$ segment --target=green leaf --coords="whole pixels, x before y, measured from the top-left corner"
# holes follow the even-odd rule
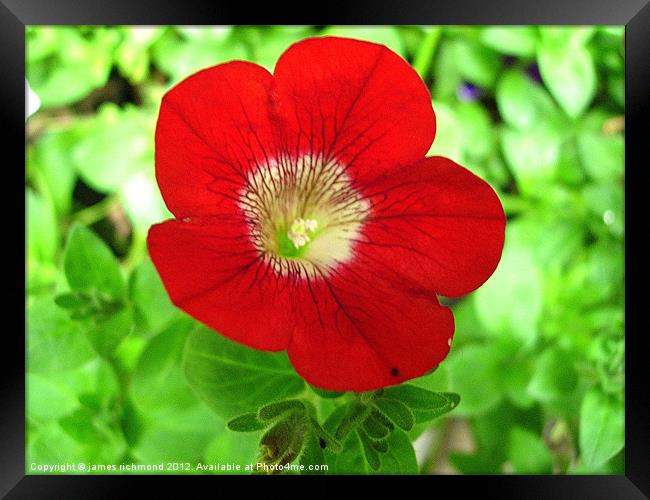
[[[590,469],[594,469],[607,461],[619,452],[624,447],[624,408],[621,400],[607,396],[596,389],[592,389],[584,397],[580,411],[580,427],[579,440],[581,461],[584,466]]]
[[[592,179],[605,182],[612,182],[622,179],[624,172],[624,152],[625,146],[622,134],[608,135],[586,131],[578,135],[577,141],[579,154],[585,169]]]
[[[93,357],[94,353],[80,326],[69,318],[67,313],[55,304],[51,297],[37,297],[31,303],[27,311],[27,368],[29,372],[45,374],[73,369],[82,365]]]
[[[74,412],[62,418],[59,422],[63,430],[74,439],[83,444],[106,441],[110,436],[112,432],[105,417],[102,422],[101,416],[87,408],[83,407],[78,409]]]
[[[569,353],[556,348],[549,348],[541,354],[536,363],[536,367],[533,376],[528,385],[527,389],[528,393],[538,400],[547,402],[570,397],[578,382],[578,378],[574,367],[575,357]]]
[[[376,420],[389,430],[392,431],[396,428],[392,421],[388,419],[385,415],[376,409],[372,408],[370,412],[369,417],[370,417]]]
[[[72,159],[79,174],[85,182],[98,191],[107,193],[116,191],[123,187],[132,175],[153,168],[153,159],[154,117],[143,110],[130,105],[123,108],[109,102],[103,104],[91,121],[83,138],[76,143],[72,152]]]
[[[214,37],[210,39],[193,38],[185,39],[170,29],[159,38],[152,46],[152,58],[156,66],[166,74],[171,77],[172,83],[176,83],[198,71],[227,61],[240,59],[248,59],[248,54],[245,46],[237,40],[228,36],[224,37]]]
[[[531,254],[537,265],[538,271],[544,270],[547,272],[554,269],[562,270],[581,252],[585,235],[585,231],[581,213],[571,213],[580,207],[579,197],[570,192],[571,199],[562,200],[562,195],[555,197],[556,192],[552,189],[545,191],[545,202],[555,208],[551,210],[543,209],[536,211],[529,211],[509,225],[507,238],[509,246],[516,247]]]
[[[440,364],[430,372],[420,377],[410,380],[409,383],[427,390],[435,392],[445,392],[448,388],[448,372],[445,364]],[[456,306],[455,315],[456,316],[460,309]],[[465,303],[462,303],[457,305],[460,306]]]
[[[386,441],[388,448],[384,451],[377,450],[378,441],[370,440],[371,447],[381,453],[381,466],[378,472],[384,474],[418,474],[418,468],[414,449],[407,434],[399,429],[394,429]],[[342,449],[340,453],[332,453],[325,450],[325,459],[329,469],[328,474],[366,474],[374,472],[368,463],[361,440],[357,432],[350,432],[342,444]],[[328,432],[333,433],[347,412],[345,406],[340,406],[328,417],[324,425]],[[381,413],[377,412],[378,418],[386,420],[388,425],[393,425]]]
[[[495,128],[487,111],[482,105],[476,102],[459,102],[455,108],[455,114],[463,129],[462,138],[462,145],[463,157],[471,170],[474,163],[478,160],[483,160],[490,156],[495,150],[497,143]]]
[[[334,435],[337,440],[342,440],[346,438],[347,435],[357,427],[362,424],[370,412],[370,409],[367,405],[357,401],[353,401],[347,405],[342,407],[345,411],[341,418],[340,418]]]
[[[215,437],[227,432],[223,422],[219,419],[205,406],[199,403],[186,408],[179,408],[173,411],[151,415],[145,415],[142,432],[138,445],[131,450],[138,463],[151,464],[168,461],[197,463],[202,462],[207,446]],[[241,438],[245,443],[245,435]]]
[[[202,400],[220,416],[227,418],[243,413],[257,410],[261,405],[298,394],[304,389],[304,382],[293,369],[285,353],[270,353],[251,349],[228,340],[216,332],[205,327],[199,327],[190,333],[186,345],[183,364],[185,374],[190,385]]]
[[[224,472],[227,474],[250,474],[251,470],[246,470],[246,467],[256,463],[256,458],[258,451],[258,436],[254,434],[244,434],[236,432],[231,432],[226,430],[218,434],[208,446],[205,452],[205,460],[208,464],[213,463],[233,463],[239,465],[239,470]]]
[[[136,317],[150,333],[156,333],[166,326],[172,319],[178,315],[178,309],[173,305],[151,260],[147,258],[132,271],[129,281],[129,295],[134,307]]]
[[[557,180],[563,184],[570,186],[578,186],[584,183],[586,177],[584,171],[580,166],[580,163],[576,141],[567,141],[562,144],[557,166]]]
[[[304,475],[324,475],[328,472],[319,467],[326,463],[323,448],[321,447],[319,438],[312,432],[306,436],[304,447],[300,457],[300,464],[306,468],[299,472]],[[313,470],[309,470],[310,466],[312,466]]]
[[[341,441],[342,449],[340,453],[333,453],[326,450],[324,454],[326,464],[328,465],[328,474],[366,474],[370,472],[370,468],[363,452],[363,446],[357,433],[355,432],[348,432],[345,438]],[[329,416],[324,423],[324,427],[330,434],[334,434],[336,429],[340,427],[340,423],[345,416],[348,409],[344,406],[338,406]]]
[[[379,411],[396,425],[401,428],[407,431],[411,429],[415,422],[413,414],[409,408],[399,400],[381,397],[380,397],[373,400],[373,404]]]
[[[487,46],[503,54],[517,56],[534,56],[537,42],[537,31],[535,27],[531,26],[490,26],[482,29],[480,33],[480,40]]]
[[[451,49],[452,55],[456,61],[457,69],[461,76],[466,80],[480,87],[491,88],[494,84],[501,67],[501,62],[497,53],[482,45],[467,38],[459,38],[452,41]]]
[[[383,439],[379,440],[375,439],[371,439],[370,443],[373,448],[380,453],[384,453],[388,452],[389,448],[388,442],[387,439]]]
[[[538,194],[540,186],[548,185],[553,182],[557,174],[563,137],[557,130],[543,126],[527,130],[516,130],[508,128],[503,129],[501,135],[501,147],[507,162],[516,180],[518,188],[527,196]]]
[[[375,440],[381,440],[385,438],[389,435],[391,429],[385,426],[381,421],[374,417],[375,416],[369,415],[365,420],[362,425],[364,430],[369,437]]]
[[[625,107],[625,80],[623,74],[617,74],[615,75],[609,75],[606,83],[608,92],[616,104],[622,109]]]
[[[119,195],[121,204],[129,219],[137,231],[143,234],[146,234],[150,226],[172,217],[163,200],[159,189],[153,174],[153,168],[148,171],[139,171],[127,176],[124,182],[120,185]]]
[[[119,36],[117,32],[102,28],[93,29],[88,36],[83,36],[78,28],[70,27],[55,27],[49,34],[53,39],[48,51],[49,57],[28,57],[26,72],[30,84],[39,96],[44,107],[65,106],[78,101],[87,95],[94,89],[103,86],[109,77],[112,62],[111,53]]]
[[[65,382],[58,378],[53,378],[44,374],[28,374],[26,379],[27,417],[31,420],[48,420],[52,419],[56,420],[70,413],[79,407],[79,400],[74,388],[70,388]]]
[[[28,373],[27,388],[27,416],[29,421],[37,421],[57,419],[76,410],[79,406],[83,404],[97,410],[102,409],[106,410],[111,407],[117,396],[119,385],[111,366],[96,357],[95,359],[71,370],[45,373]]]
[[[501,359],[498,345],[471,345],[456,351],[445,363],[449,371],[450,387],[453,391],[462,394],[463,404],[458,406],[457,412],[462,415],[472,415],[481,414],[494,407],[501,401],[503,394],[501,387],[500,370],[500,363]],[[477,384],[478,379],[481,383]]]
[[[410,384],[404,384],[396,387],[389,388],[384,391],[384,395],[390,398],[399,400],[407,405],[413,412],[416,424],[432,420],[447,413],[456,407],[460,403],[460,398],[457,394],[451,393],[435,393]]]
[[[528,247],[515,239],[516,233],[510,227],[506,237],[506,243],[502,258],[496,271],[484,285],[474,293],[474,298],[477,314],[485,329],[493,335],[502,336],[512,336],[521,340],[527,344],[531,344],[538,335],[538,322],[541,316],[543,299],[542,288],[542,276]],[[513,307],[507,300],[502,297],[517,297],[517,307]],[[465,406],[467,401],[463,390],[457,390],[463,397]]]
[[[28,374],[27,384],[28,455],[38,463],[68,463],[72,460],[99,463],[119,463],[126,449],[126,444],[121,434],[112,424],[115,418],[114,410],[119,388],[119,384],[111,367],[106,362],[96,359],[72,370],[49,373],[45,375]],[[82,434],[86,437],[93,436],[91,440],[81,441]],[[65,431],[59,423],[60,418],[64,422]],[[75,423],[79,424],[77,430]]]
[[[133,328],[133,318],[131,312],[128,308],[122,308],[121,310],[108,316],[100,315],[95,315],[84,321],[82,325],[87,337],[94,348],[101,356],[109,358],[117,348],[126,336],[130,334]]]
[[[259,419],[262,421],[268,421],[274,419],[284,413],[291,410],[300,410],[305,411],[305,405],[299,400],[286,400],[274,402],[263,406],[259,409],[257,414]]]
[[[536,435],[529,431],[519,427],[515,427],[510,432],[508,447],[508,455],[515,473],[524,474],[550,474],[552,470],[552,459],[550,451],[544,444],[540,436]]]
[[[340,443],[322,427],[319,423],[316,418],[310,416],[309,419],[313,433],[318,437],[319,443],[320,448],[336,453],[340,452],[342,448]]]
[[[177,409],[193,407],[198,401],[186,381],[182,370],[181,363],[185,344],[189,331],[194,327],[194,323],[185,317],[173,323],[157,336],[151,339],[140,357],[132,377],[130,388],[134,403],[141,410],[151,416],[161,413],[174,413]]]
[[[52,201],[57,213],[65,215],[70,209],[76,176],[70,157],[70,151],[75,143],[80,138],[82,127],[78,125],[59,131],[48,131],[39,136],[33,147],[29,151],[27,165],[29,176],[34,178],[39,191],[47,194]]]
[[[591,184],[584,185],[582,194],[585,203],[591,212],[597,216],[600,221],[616,236],[623,236],[624,232],[624,193],[621,187],[611,183],[597,185]]]
[[[444,395],[440,394],[408,384],[404,384],[399,386],[388,388],[384,391],[383,396],[390,398],[399,400],[407,405],[410,409],[434,410],[449,404],[448,398]]]
[[[455,97],[459,86],[464,82],[460,72],[454,49],[454,41],[443,36],[440,41],[436,56],[433,63],[433,73],[436,77],[433,80],[433,86],[432,93],[434,100],[434,107],[437,119],[438,115],[438,108],[435,104],[435,101],[447,101]],[[436,130],[436,135],[445,129],[441,127]],[[439,142],[437,139],[434,144]]]
[[[575,118],[582,114],[592,101],[596,91],[597,79],[595,67],[591,53],[585,46],[566,41],[561,43],[549,43],[545,41],[538,48],[537,58],[542,79],[552,94],[568,116]]]
[[[458,158],[462,155],[464,136],[462,123],[453,108],[443,101],[438,101],[434,100],[433,105],[436,117],[436,137],[426,156],[444,156],[450,158]]]
[[[460,395],[453,393],[442,393],[438,394],[445,399],[445,404],[430,410],[415,410],[413,411],[416,423],[428,422],[450,412],[460,404]]]
[[[472,420],[471,424],[471,431],[476,443],[478,454],[487,453],[489,465],[484,463],[484,469],[475,472],[483,473],[501,471],[501,466],[508,458],[508,437],[507,433],[519,423],[524,423],[528,425],[535,421],[536,415],[532,409],[530,413],[524,413],[515,409],[511,405],[504,401],[481,416]]]
[[[51,202],[30,189],[26,189],[27,241],[27,251],[28,259],[40,262],[54,262],[58,246],[58,232],[55,212]]]
[[[48,464],[56,464],[67,461],[74,462],[86,459],[82,446],[65,432],[61,427],[57,421],[51,421],[41,425],[35,429],[28,429],[27,433],[26,452],[26,460],[27,464],[36,463],[45,465]],[[35,471],[30,470],[30,465],[26,465],[26,473],[33,474],[50,474],[49,472]],[[55,470],[54,474],[59,473]]]
[[[388,439],[388,450],[381,455],[381,467],[378,473],[385,474],[416,474],[419,472],[415,452],[408,435],[402,431],[396,428],[390,435]]]
[[[106,244],[89,229],[76,223],[70,231],[64,257],[64,267],[66,278],[71,289],[82,292],[91,292],[96,291],[103,292],[114,298],[121,298],[125,296],[126,288],[118,262]]]
[[[532,374],[532,369],[531,364],[528,360],[516,359],[509,363],[505,375],[505,388],[508,397],[514,406],[525,409],[531,408],[534,404],[535,400],[529,391],[528,387]]]
[[[174,29],[179,32],[184,38],[193,42],[222,42],[233,36],[234,28],[230,26],[178,26]]]
[[[363,430],[362,428],[357,428],[356,432],[361,442],[365,457],[367,462],[374,471],[380,470],[381,463],[378,452],[373,446],[372,442],[368,436]]]
[[[101,316],[104,318],[121,310],[125,306],[122,302],[114,300],[101,294],[96,293],[73,292],[61,294],[55,297],[55,303],[60,307],[68,310],[71,319],[83,319],[88,318],[94,315]]]
[[[116,51],[115,56],[115,62],[121,74],[122,74],[133,83],[140,83],[146,78],[149,72],[149,63],[150,65],[149,50],[150,46],[162,35],[163,29],[159,27],[143,26],[123,27],[123,38]]]
[[[81,308],[87,306],[89,301],[89,297],[85,295],[74,293],[65,293],[55,297],[54,302],[60,307],[64,309],[68,309],[72,310]]]
[[[539,29],[541,40],[544,45],[559,49],[562,48],[570,49],[584,47],[590,40],[595,33],[596,27],[592,26],[546,26]]]
[[[251,432],[260,430],[265,428],[267,425],[259,420],[256,413],[246,413],[236,417],[228,421],[226,425],[231,431],[240,432]]]
[[[559,111],[552,99],[542,86],[536,83],[523,72],[515,70],[507,70],[501,77],[496,88],[495,96],[499,112],[506,123],[514,128],[522,130],[533,128],[541,123],[550,120],[556,120],[559,115]]]
[[[107,435],[100,441],[87,442],[83,443],[74,438],[64,430],[59,422],[51,421],[33,431],[28,432],[28,438],[26,455],[28,465],[33,463],[53,465],[64,463],[75,464],[81,463],[88,464],[115,464],[120,462],[126,450],[126,445],[122,437],[116,433],[111,433]],[[86,470],[85,474],[106,474],[106,471],[98,471]],[[29,465],[25,471],[30,474],[43,474],[43,472],[32,471]],[[70,471],[63,472],[55,471],[46,474],[70,474]]]
[[[473,474],[483,475],[488,474],[499,474],[503,472],[500,468],[500,464],[495,463],[494,457],[486,451],[481,450],[476,453],[471,454],[455,452],[451,452],[449,456],[450,462],[456,470],[464,474],[470,475]]]
[[[59,34],[62,30],[55,26],[30,26],[26,28],[26,43],[29,44],[29,50],[26,55],[29,62],[42,59],[50,55],[55,52],[59,43]]]

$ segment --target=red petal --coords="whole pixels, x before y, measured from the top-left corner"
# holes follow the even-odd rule
[[[256,250],[250,242],[247,229],[230,220],[195,220],[188,222],[170,220],[149,229],[148,244],[151,257],[160,275],[172,302],[196,319],[215,329],[225,336],[254,348],[272,351],[285,349],[292,331],[289,301],[286,294],[281,293],[286,284],[274,276],[258,258]]]
[[[189,314],[229,338],[254,348],[273,351],[286,349],[297,371],[309,382],[323,389],[365,391],[395,384],[422,375],[439,364],[447,354],[453,333],[453,317],[449,309],[441,307],[434,296],[427,297],[398,290],[375,276],[373,269],[356,266],[343,266],[324,278],[295,279],[277,276],[259,261],[245,231],[224,221],[194,219],[193,222],[169,221],[153,226],[149,232],[148,245],[152,259],[173,302]]]
[[[179,218],[188,216],[212,214],[219,210],[225,196],[235,196],[245,181],[245,173],[256,164],[276,155],[275,138],[270,109],[270,94],[274,84],[272,75],[263,68],[251,63],[236,61],[209,68],[194,74],[169,91],[163,98],[156,130],[156,176],[164,199],[171,212]]]
[[[501,204],[495,192],[486,182],[452,161],[442,157],[431,157],[406,168],[402,168],[364,187],[364,194],[371,200],[373,213],[364,224],[363,233],[356,246],[357,259],[366,259],[375,263],[376,271],[391,276],[405,286],[413,286],[451,297],[461,296],[475,289],[485,282],[494,271],[500,259],[504,241],[505,217]]]
[[[311,384],[324,389],[342,391],[367,391],[399,383],[424,374],[439,364],[448,355],[454,328],[453,315],[449,309],[439,305],[434,295],[428,297],[392,287],[378,277],[372,268],[365,268],[356,265],[341,267],[325,280],[311,283],[312,295],[317,302],[303,301],[303,315],[298,321],[287,350],[297,372]]]
[[[361,178],[379,173],[390,167],[411,163],[424,157],[435,136],[435,118],[429,93],[423,81],[407,62],[384,46],[362,41],[330,37],[307,39],[292,45],[278,60],[274,73],[277,85],[278,110],[296,130],[295,135],[299,137],[298,154],[324,154],[327,159],[335,159],[351,168],[353,177]]]

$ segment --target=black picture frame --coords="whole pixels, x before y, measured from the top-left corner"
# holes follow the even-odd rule
[[[418,476],[407,479],[433,482],[426,486],[433,495],[447,487],[456,495],[466,495],[478,489],[481,496],[490,498],[619,499],[650,498],[650,404],[643,338],[648,335],[636,322],[643,294],[633,292],[642,275],[633,264],[635,254],[648,251],[637,238],[635,221],[642,218],[644,213],[633,191],[643,187],[642,173],[648,162],[642,160],[642,149],[650,128],[650,7],[648,0],[548,0],[543,1],[417,0],[382,2],[365,0],[319,3],[311,12],[307,8],[268,2],[252,7],[244,2],[184,0],[114,0],[110,2],[95,0],[0,0],[0,113],[6,152],[14,149],[16,161],[5,161],[5,172],[14,172],[16,179],[6,183],[5,190],[15,195],[16,207],[5,208],[4,220],[25,224],[19,215],[23,189],[19,166],[24,153],[25,31],[25,25],[88,24],[122,24],[145,25],[180,24],[386,24],[451,25],[500,24],[570,25],[583,24],[626,25],[625,63],[626,67],[625,92],[626,149],[625,162],[626,262],[634,271],[626,276],[626,367],[626,399],[625,474],[616,476]],[[156,489],[172,495],[180,480],[214,487],[213,476],[25,476],[25,343],[18,327],[5,327],[2,336],[0,431],[0,493],[8,498],[112,498],[130,491],[134,483],[143,483],[150,495],[157,495]],[[25,284],[17,262],[24,250],[15,237],[9,235],[12,255],[5,260],[5,288],[8,297],[4,302],[6,314],[19,316],[20,286]],[[284,486],[309,479],[303,477],[277,477],[270,482]],[[216,481],[238,481],[242,478],[219,476]],[[247,478],[265,487],[265,478]],[[346,477],[348,481],[369,479]],[[392,477],[398,482],[408,478]]]

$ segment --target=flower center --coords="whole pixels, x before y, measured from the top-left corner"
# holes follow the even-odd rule
[[[280,231],[277,236],[278,244],[278,252],[280,256],[287,257],[299,257],[306,249],[307,245],[315,235],[319,223],[314,219],[304,219],[299,217],[294,220],[287,232]]]
[[[369,212],[370,205],[353,187],[343,167],[334,162],[328,162],[306,155],[296,160],[278,159],[261,166],[247,176],[247,185],[240,194],[240,204],[248,226],[250,237],[263,260],[270,264],[275,272],[282,275],[295,274],[306,277],[324,276],[337,264],[349,260],[352,256],[352,245],[359,234],[363,223]]]

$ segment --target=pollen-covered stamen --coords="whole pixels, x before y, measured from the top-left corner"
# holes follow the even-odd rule
[[[240,204],[250,231],[250,237],[264,259],[280,274],[298,273],[302,276],[320,276],[326,273],[338,263],[349,260],[352,255],[352,245],[371,206],[353,187],[343,167],[334,162],[327,162],[307,155],[297,159],[280,158],[260,167],[247,176],[247,185],[240,195]]]
[[[317,221],[313,219],[309,219],[305,220],[301,218],[297,218],[293,223],[288,231],[287,236],[293,243],[297,249],[306,245],[310,240],[310,234],[314,233],[318,225]]]

